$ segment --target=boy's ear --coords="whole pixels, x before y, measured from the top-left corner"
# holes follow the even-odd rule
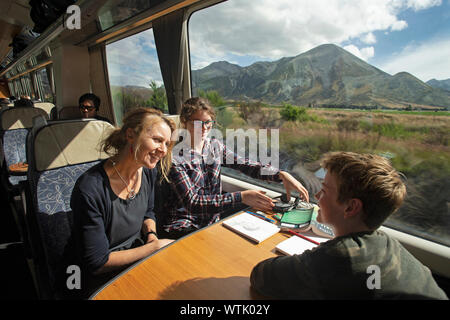
[[[344,217],[347,218],[352,218],[363,212],[363,205],[361,200],[357,198],[353,198],[349,200],[348,199],[347,204],[345,210]]]

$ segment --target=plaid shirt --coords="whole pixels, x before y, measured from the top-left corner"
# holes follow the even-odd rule
[[[263,166],[261,163],[242,158],[226,148],[220,140],[206,138],[201,156],[188,146],[178,144],[177,147],[183,146],[185,150],[180,150],[179,154],[173,153],[173,165],[170,172],[171,189],[164,201],[163,212],[168,216],[163,227],[166,232],[192,227],[199,229],[219,220],[222,212],[242,202],[241,192],[222,193],[221,172],[221,165],[235,169],[254,178],[269,181],[281,181],[278,174],[279,170],[269,165]],[[265,174],[261,176],[261,169],[265,168]],[[271,175],[266,174],[271,171]]]

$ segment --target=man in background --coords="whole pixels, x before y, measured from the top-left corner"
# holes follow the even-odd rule
[[[112,122],[108,119],[97,114],[98,110],[99,110],[100,104],[101,101],[99,97],[94,94],[90,93],[87,93],[82,95],[79,99],[79,107],[82,118],[93,118],[111,123]]]

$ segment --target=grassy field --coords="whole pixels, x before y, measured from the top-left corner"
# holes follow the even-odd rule
[[[450,112],[385,111],[381,110],[372,111],[333,109],[306,109],[299,114],[295,120],[286,120],[282,115],[283,108],[275,108],[256,103],[236,103],[232,106],[218,111],[218,122],[225,128],[280,128],[280,163],[289,162],[289,170],[308,185],[310,193],[315,193],[318,183],[312,183],[314,172],[320,168],[319,161],[324,153],[331,151],[348,151],[379,154],[389,158],[396,169],[405,174],[408,193],[407,199],[401,209],[388,220],[391,225],[416,230],[419,235],[429,237],[450,246],[450,215],[448,211],[450,200],[449,192],[450,188]]]

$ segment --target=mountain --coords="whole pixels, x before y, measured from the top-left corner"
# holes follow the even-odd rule
[[[443,89],[449,91],[450,91],[450,79],[442,80],[430,79],[432,80],[427,81],[426,83],[435,88],[438,88]]]
[[[192,71],[192,77],[193,87],[205,90],[216,90],[227,99],[240,99],[244,98],[279,104],[285,102],[297,105],[333,105],[378,106],[404,108],[410,105],[416,106],[450,108],[450,93],[438,88],[434,88],[406,72],[402,72],[393,76],[369,64],[336,45],[330,44],[324,44],[294,57],[286,57],[274,62],[257,62],[247,67],[242,67],[223,61],[213,63],[202,69]]]
[[[136,99],[145,101],[149,100],[152,94],[152,90],[148,87],[136,86],[116,86],[112,85],[111,88],[112,94],[114,95],[118,92],[134,97]]]

